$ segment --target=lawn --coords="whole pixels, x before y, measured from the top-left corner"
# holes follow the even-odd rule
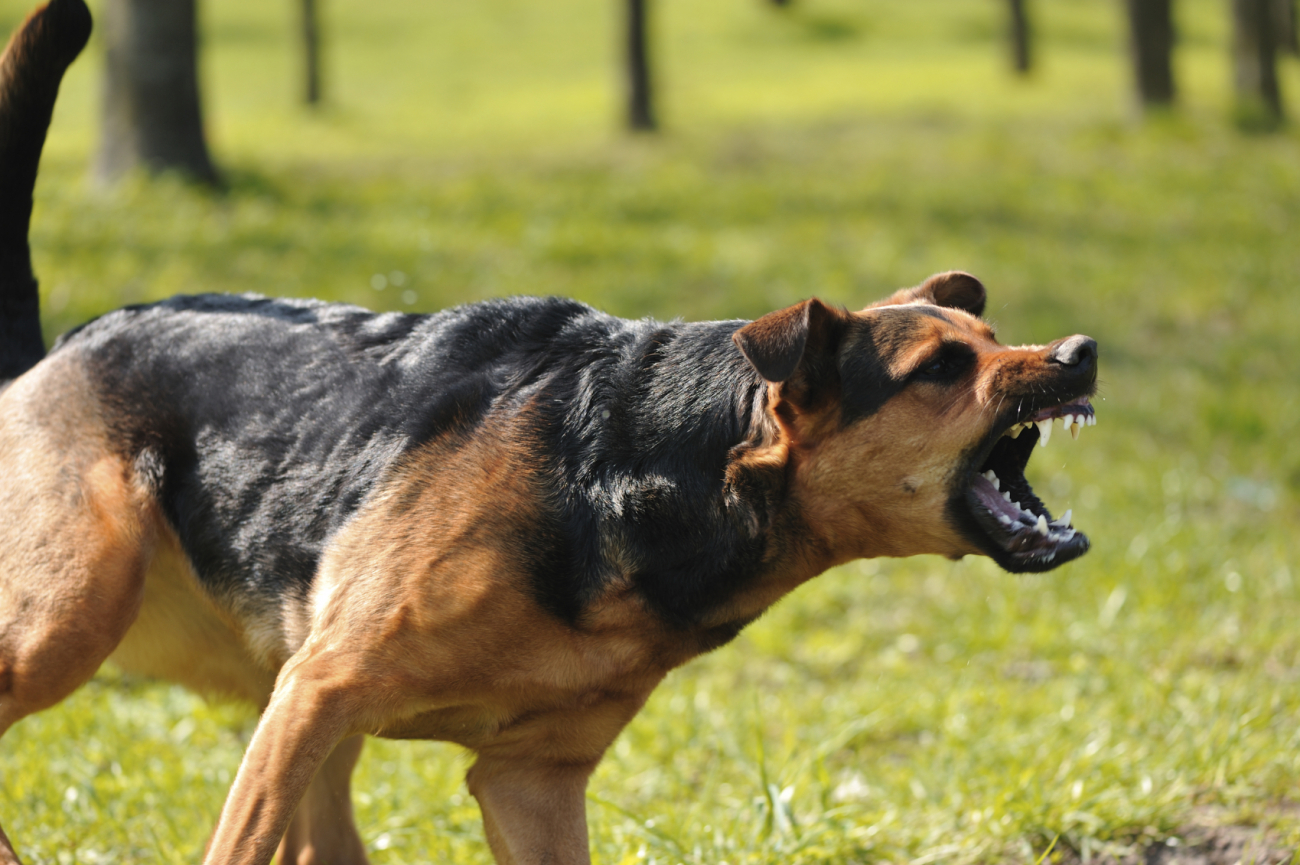
[[[826,574],[781,603],[728,647],[674,672],[612,748],[589,788],[593,856],[598,863],[1032,863],[1039,857],[1096,860],[1153,844],[1188,845],[1209,825],[1289,851],[1300,849],[1300,310],[1300,132],[1249,136],[1231,127],[1225,2],[1185,0],[1179,4],[1181,109],[1143,124],[1129,101],[1119,3],[1036,2],[1039,68],[1028,81],[1011,77],[1000,41],[1001,5],[990,0],[799,0],[786,12],[755,0],[656,3],[665,134],[632,139],[617,130],[613,3],[414,0],[328,2],[330,106],[315,115],[296,105],[290,5],[226,0],[204,4],[204,71],[210,138],[230,188],[217,196],[169,179],[98,189],[86,177],[95,138],[98,43],[67,79],[38,189],[32,236],[49,337],[113,306],[190,291],[252,291],[342,299],[380,309],[426,309],[508,293],[564,293],[625,316],[752,317],[811,295],[854,307],[950,267],[974,271],[990,289],[989,314],[1005,343],[1040,342],[1082,331],[1101,344],[1099,423],[1076,442],[1059,435],[1031,461],[1029,476],[1055,513],[1072,508],[1093,552],[1051,574],[1011,577],[980,558],[863,561]],[[61,706],[19,723],[0,743],[0,820],[28,863],[197,862],[254,722],[251,712],[106,670]],[[467,756],[448,745],[370,741],[356,778],[358,819],[374,862],[490,862],[475,804],[462,785]],[[1300,61],[1286,60],[1282,87],[1300,116]],[[0,0],[0,31],[19,21],[25,3]]]

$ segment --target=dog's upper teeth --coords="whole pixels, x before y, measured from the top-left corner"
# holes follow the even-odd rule
[[[1036,422],[1040,433],[1040,445],[1045,447],[1051,437],[1052,425],[1052,419]]]
[[[1075,422],[1073,414],[1066,414],[1062,416],[1063,428],[1067,428]]]
[[[1049,533],[1048,523],[1047,522],[1046,517],[1040,514],[1037,518],[1035,529],[1042,535],[1046,537]]]

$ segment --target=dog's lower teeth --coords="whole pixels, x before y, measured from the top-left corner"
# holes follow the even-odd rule
[[[1038,532],[1045,537],[1049,535],[1048,523],[1044,515],[1038,515],[1035,527]]]

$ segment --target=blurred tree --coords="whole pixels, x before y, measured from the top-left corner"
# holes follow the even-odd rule
[[[1274,0],[1231,0],[1233,23],[1233,43],[1234,81],[1237,98],[1239,120],[1248,125],[1275,125],[1283,119],[1283,112],[1276,67],[1276,46]]]
[[[1277,45],[1284,50],[1294,55],[1300,55],[1300,22],[1297,15],[1296,0],[1274,0],[1275,28],[1277,35]]]
[[[1171,105],[1175,94],[1172,66],[1172,51],[1174,36],[1172,17],[1172,0],[1125,0],[1130,28],[1130,47],[1139,101],[1143,107]]]
[[[322,100],[320,61],[320,30],[317,0],[301,0],[300,18],[305,67],[304,72],[304,100],[308,106],[318,106]]]
[[[1031,32],[1027,6],[1028,0],[1009,0],[1010,22],[1010,38],[1011,42],[1013,67],[1016,72],[1022,75],[1027,74],[1031,69]]]
[[[653,131],[657,128],[653,107],[652,81],[649,58],[648,13],[647,7],[649,0],[625,0],[625,61],[627,96],[627,124],[632,131]]]
[[[103,0],[101,18],[106,64],[103,92],[102,136],[94,171],[101,180],[110,181],[139,166],[153,173],[174,169],[207,184],[218,184],[218,174],[211,160],[204,135],[197,76],[196,0]]]

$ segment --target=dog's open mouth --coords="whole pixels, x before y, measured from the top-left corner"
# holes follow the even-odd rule
[[[1072,512],[1067,510],[1060,518],[1054,518],[1027,482],[1023,472],[1036,443],[1048,444],[1057,419],[1076,440],[1082,427],[1095,425],[1096,420],[1093,408],[1086,397],[1058,406],[1038,410],[1029,420],[1012,425],[995,442],[987,457],[972,476],[965,498],[976,523],[996,547],[995,560],[1006,569],[1015,572],[1048,570],[1082,555],[1090,547],[1087,537],[1072,526]]]

